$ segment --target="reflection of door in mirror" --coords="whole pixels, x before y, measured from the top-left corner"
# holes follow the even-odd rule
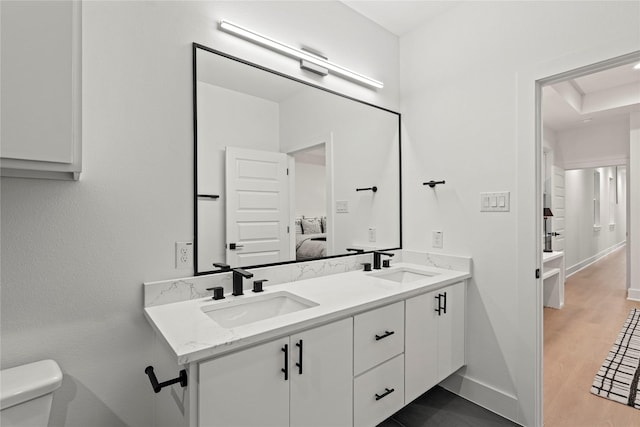
[[[333,219],[331,209],[332,203],[332,166],[330,162],[331,156],[326,154],[331,153],[331,134],[315,139],[303,148],[290,152],[294,160],[294,203],[293,201],[295,220],[295,257],[298,261],[318,258],[333,255],[332,223]]]
[[[227,237],[226,252],[226,263],[235,266],[245,266],[274,263],[290,260],[288,229],[289,225],[289,199],[288,156],[283,153],[228,147],[226,151],[226,232]]]

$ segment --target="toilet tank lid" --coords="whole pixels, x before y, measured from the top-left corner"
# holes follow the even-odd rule
[[[10,407],[44,395],[52,392],[61,386],[62,378],[62,373],[57,363],[52,360],[44,360],[2,370],[0,372],[0,411]]]

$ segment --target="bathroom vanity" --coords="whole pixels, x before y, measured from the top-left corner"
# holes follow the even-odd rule
[[[188,372],[188,385],[184,388],[177,384],[156,394],[156,425],[187,426],[298,426],[302,425],[373,426],[391,415],[464,365],[466,280],[471,276],[468,272],[400,262],[390,268],[366,272],[358,270],[267,286],[261,294],[245,289],[245,295],[213,301],[211,297],[203,297],[145,307],[145,315],[157,333],[156,358],[153,362],[160,377],[174,376],[181,368]]]

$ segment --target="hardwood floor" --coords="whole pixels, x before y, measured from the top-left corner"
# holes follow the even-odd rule
[[[640,308],[640,302],[626,300],[626,247],[622,247],[594,264],[568,278],[565,285],[565,306],[559,310],[544,307],[544,427],[574,427],[599,426],[622,427],[640,426],[640,411],[589,393],[595,375],[608,353],[632,308]]]

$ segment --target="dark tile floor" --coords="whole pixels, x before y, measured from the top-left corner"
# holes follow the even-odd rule
[[[507,426],[512,427],[519,425],[448,391],[441,387],[436,386],[381,423],[377,427],[498,427]]]

